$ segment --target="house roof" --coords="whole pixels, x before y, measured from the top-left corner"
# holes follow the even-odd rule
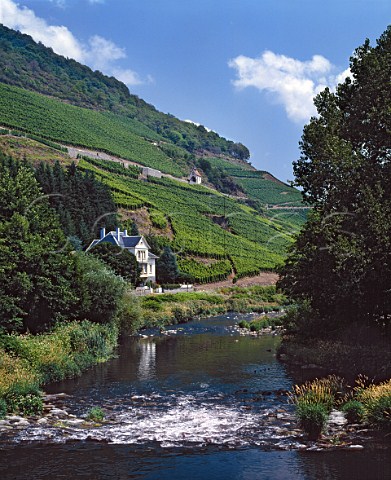
[[[202,176],[198,170],[194,167],[192,170],[191,175],[193,175],[193,174],[197,176],[201,176],[200,177]]]
[[[120,236],[120,238],[124,247],[135,247],[139,243],[142,238],[141,236]]]
[[[89,250],[98,244],[104,242],[110,243],[119,246],[123,248],[135,248],[142,240],[144,243],[146,248],[149,249],[151,248],[143,236],[130,236],[123,234],[126,232],[119,232],[119,240],[118,237],[117,231],[110,231],[101,239],[96,239],[91,243],[87,249],[87,251]],[[150,256],[154,254],[149,253]]]

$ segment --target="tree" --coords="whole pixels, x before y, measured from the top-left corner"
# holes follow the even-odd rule
[[[109,187],[99,182],[91,172],[81,172],[73,162],[65,172],[58,161],[52,166],[41,163],[36,170],[36,176],[45,194],[47,194],[51,205],[58,213],[63,230],[68,237],[77,237],[85,247],[94,238],[97,228],[105,226],[108,230],[114,229],[117,223],[116,218],[117,208],[113,200]]]
[[[138,227],[135,221],[133,221],[130,228],[130,235],[133,236],[138,236],[140,235]]]
[[[73,289],[78,292],[78,301],[74,304],[72,313],[76,318],[83,319],[98,323],[110,323],[116,319],[122,305],[122,301],[125,291],[125,282],[110,269],[100,260],[91,255],[81,252],[76,252],[74,256],[76,270],[73,281]]]
[[[76,298],[71,286],[73,268],[66,239],[60,228],[58,219],[40,190],[31,168],[9,158],[0,156],[0,328],[6,331],[37,331],[45,329],[53,321],[62,317]]]
[[[169,246],[165,246],[161,255],[157,261],[156,266],[157,275],[157,279],[159,283],[173,283],[177,280],[179,273],[176,257]]]
[[[291,296],[300,301],[307,300],[320,320],[342,324],[359,319],[382,325],[389,325],[391,317],[391,299],[389,293],[391,289],[391,134],[391,27],[389,27],[373,47],[367,41],[355,51],[350,64],[351,76],[338,86],[335,94],[327,89],[316,97],[315,102],[319,116],[304,127],[301,144],[301,158],[294,164],[295,184],[302,188],[304,200],[315,208],[309,221],[297,240],[283,269],[279,285]]]
[[[135,286],[139,283],[141,270],[140,266],[134,254],[127,250],[115,245],[105,242],[104,242],[97,245],[90,250],[91,254],[99,258],[118,275]]]

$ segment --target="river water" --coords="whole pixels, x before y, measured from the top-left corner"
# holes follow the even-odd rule
[[[287,401],[286,391],[299,379],[275,358],[279,337],[270,335],[260,337],[240,336],[235,326],[238,318],[234,315],[226,315],[173,327],[166,336],[156,331],[147,331],[144,336],[127,338],[120,347],[117,358],[91,369],[80,378],[48,386],[46,390],[49,394],[66,393],[62,406],[75,417],[75,424],[65,422],[52,426],[33,425],[0,442],[0,478],[5,479],[167,479],[288,479],[382,479],[391,478],[391,450],[382,443],[367,443],[362,451],[336,450],[320,451],[314,446],[311,450],[296,427],[292,407]],[[76,423],[95,405],[106,411],[106,422],[101,426]]]

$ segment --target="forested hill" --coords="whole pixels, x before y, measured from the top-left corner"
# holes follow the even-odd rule
[[[49,139],[65,143],[98,149],[144,165],[156,168],[179,177],[186,177],[194,163],[200,169],[205,181],[222,192],[247,197],[253,204],[280,204],[293,206],[301,204],[301,195],[297,190],[276,180],[266,172],[259,172],[249,164],[249,151],[244,145],[224,139],[216,133],[191,123],[182,121],[169,114],[165,114],[131,93],[123,83],[70,59],[55,54],[52,49],[34,41],[31,37],[12,30],[0,24],[0,119],[3,126],[14,128]]]
[[[130,94],[126,85],[112,77],[108,77],[77,62],[54,53],[52,49],[34,41],[30,36],[19,33],[0,24],[0,81],[8,84],[17,86],[63,100],[77,106],[100,110],[106,110],[124,115],[132,119],[136,119],[167,140],[191,152],[204,149],[213,153],[225,153],[236,158],[247,160],[250,154],[246,147],[220,137],[217,133],[207,131],[204,127],[181,121],[170,115],[159,112],[151,105],[134,95]]]

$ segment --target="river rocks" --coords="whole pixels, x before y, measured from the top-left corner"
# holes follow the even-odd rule
[[[7,420],[0,420],[0,432],[6,430],[12,429],[12,427],[9,421]]]
[[[330,413],[329,418],[327,423],[329,427],[339,427],[343,426],[347,424],[347,420],[343,412],[333,409]]]
[[[65,410],[58,408],[54,408],[50,410],[49,416],[61,417],[65,417],[68,416],[68,412],[65,411]]]
[[[47,425],[48,423],[48,419],[44,417],[42,418],[40,418],[36,423],[39,425]]]
[[[69,419],[65,420],[65,424],[68,425],[75,426],[83,424],[87,421],[86,420],[77,418],[72,418],[74,419]]]

